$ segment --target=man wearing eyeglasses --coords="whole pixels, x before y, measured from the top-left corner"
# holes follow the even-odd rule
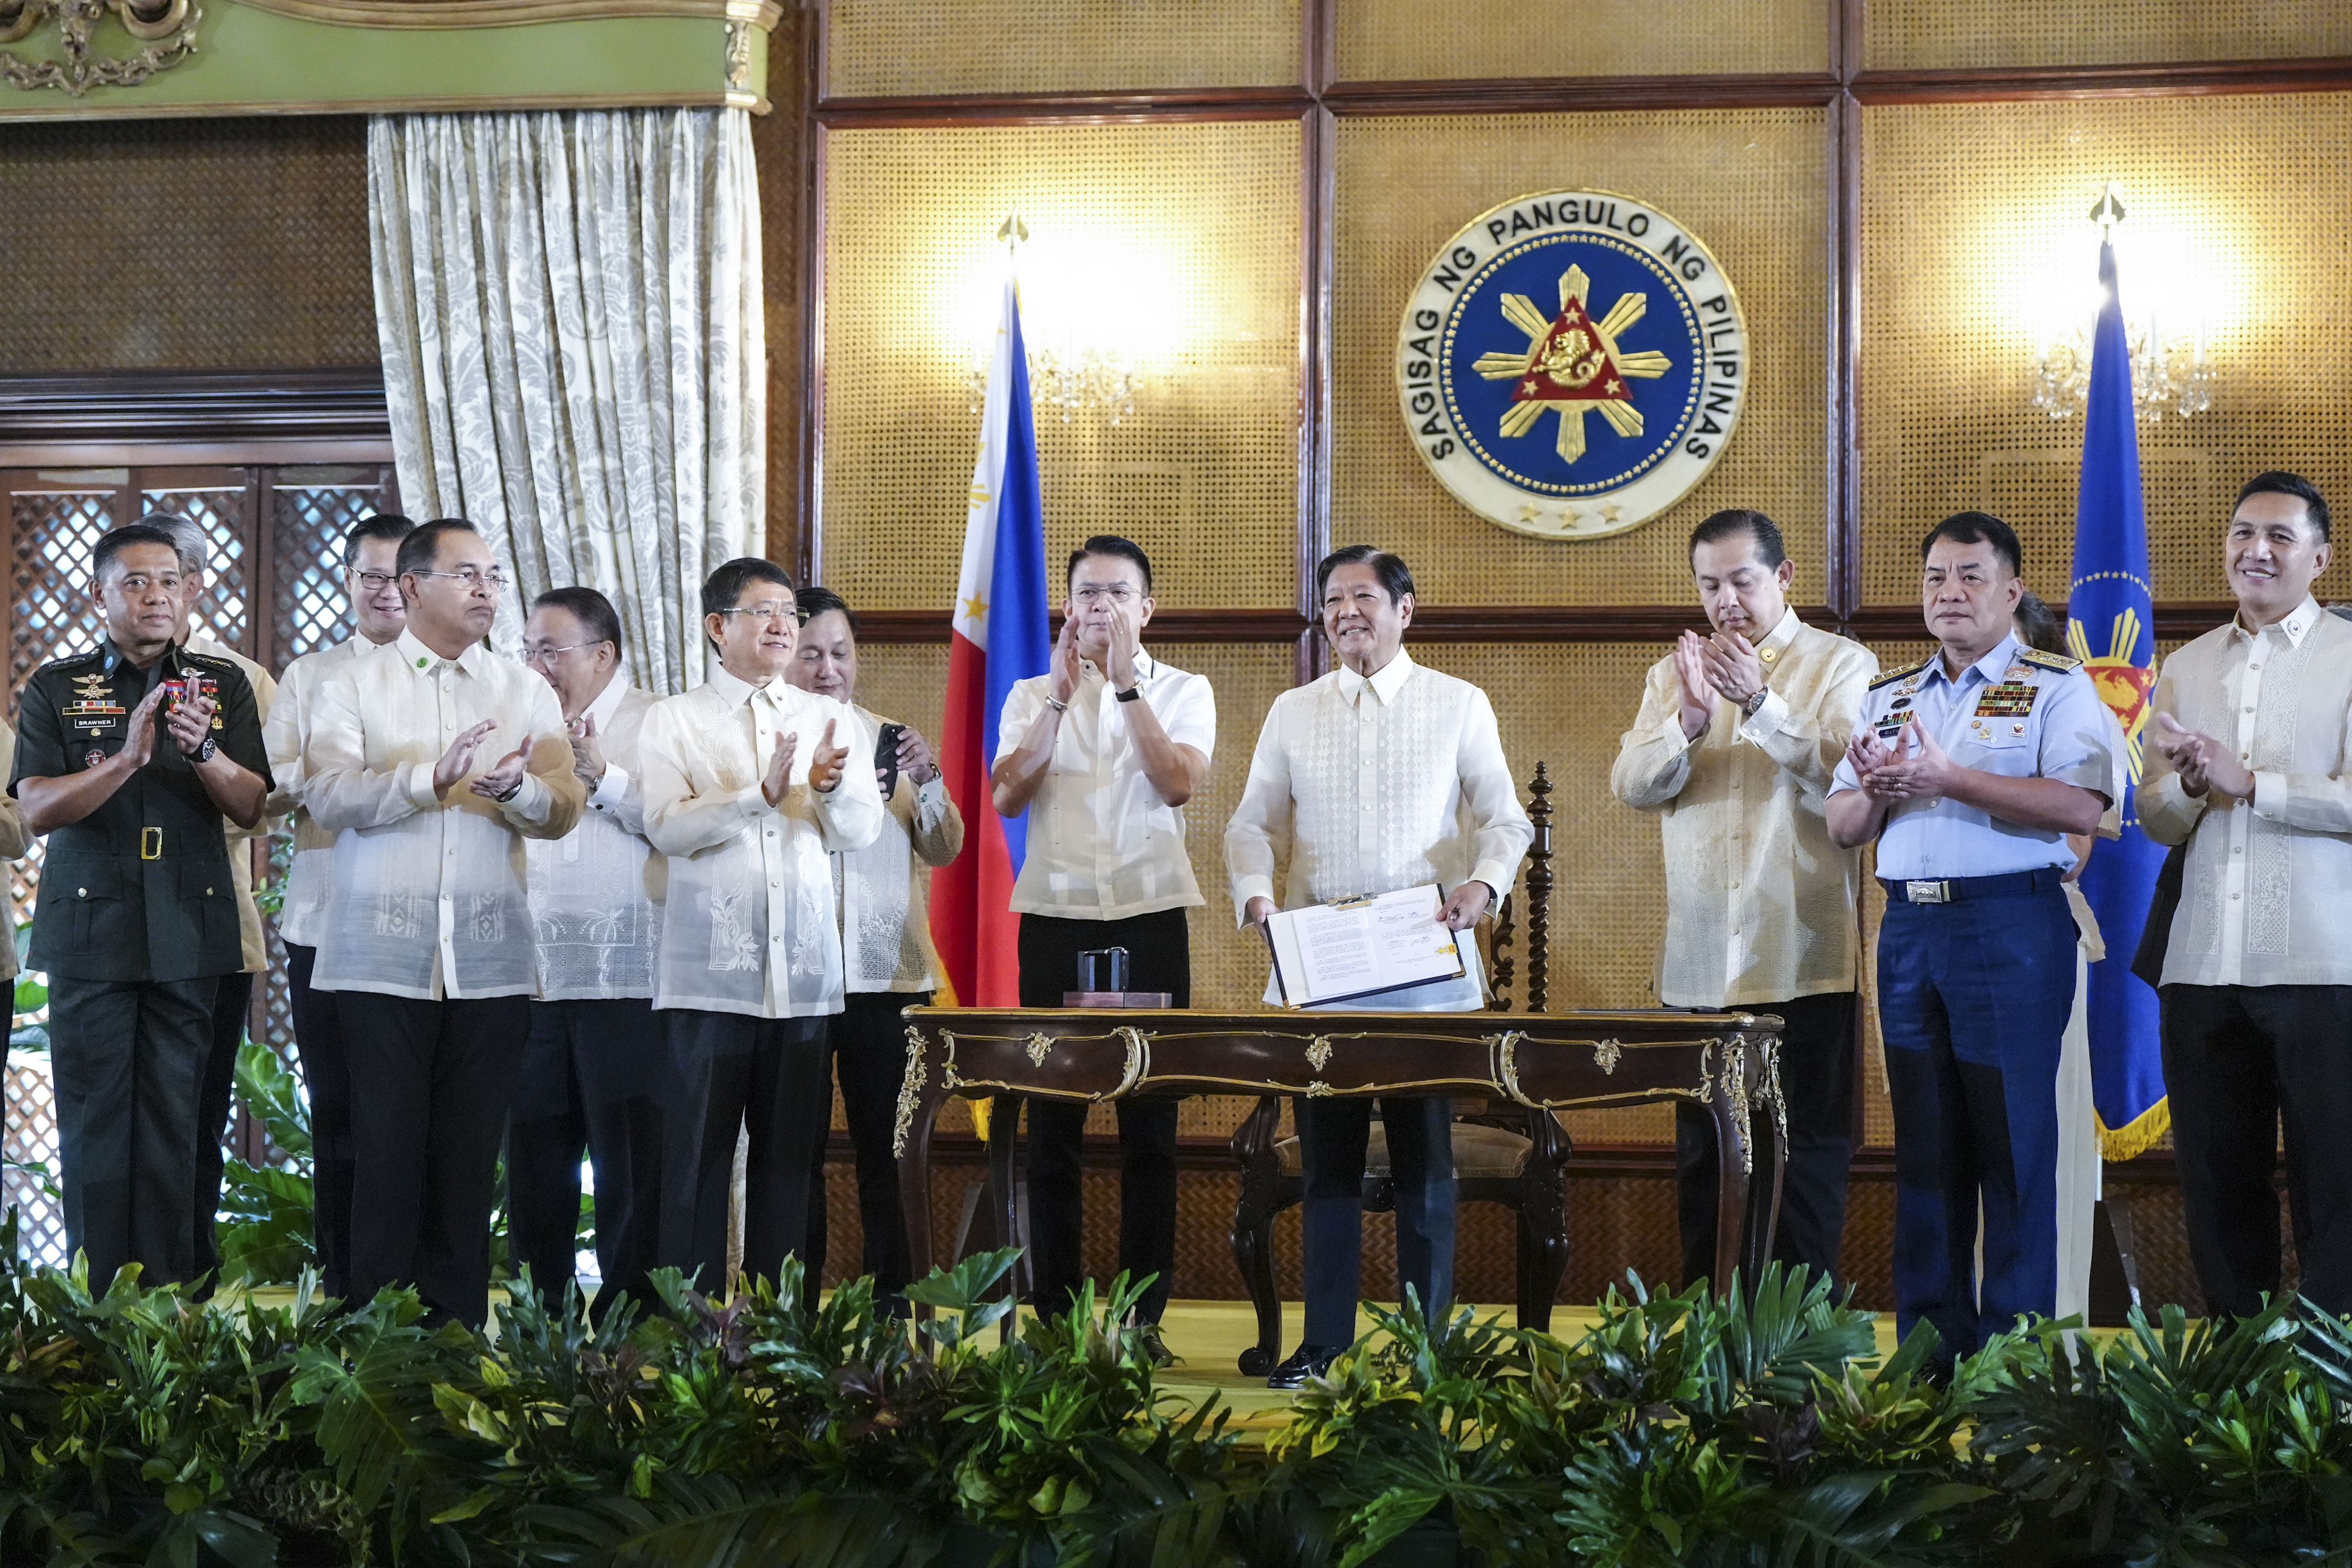
[[[350,1295],[351,1217],[354,1132],[347,1057],[334,997],[311,987],[320,929],[331,902],[334,835],[319,826],[302,803],[308,749],[318,693],[325,679],[354,658],[396,641],[407,621],[395,565],[399,543],[416,526],[406,517],[386,513],[362,519],[345,534],[342,576],[353,619],[352,634],[324,649],[300,656],[287,666],[263,730],[276,786],[268,808],[273,815],[290,816],[294,849],[276,925],[284,948],[290,1017],[311,1117],[314,1239],[323,1288],[337,1299]]]
[[[362,1301],[390,1284],[415,1284],[432,1321],[485,1322],[488,1280],[488,1224],[497,1154],[539,980],[522,841],[562,838],[579,819],[584,795],[555,693],[530,669],[482,645],[506,584],[488,544],[467,521],[446,518],[423,525],[402,539],[394,562],[407,622],[394,642],[347,661],[322,682],[312,714],[302,801],[320,828],[334,833],[334,901],[321,916],[312,986],[335,994],[356,1106],[351,1290]]]
[[[574,585],[539,594],[525,629],[524,660],[546,680],[561,702],[587,806],[576,829],[561,841],[531,840],[525,846],[541,984],[509,1113],[507,1166],[510,1253],[551,1307],[560,1309],[574,1275],[583,1148],[593,1171],[594,1234],[599,1285],[593,1306],[599,1321],[620,1300],[656,1305],[646,1281],[657,1244],[666,1040],[651,1008],[667,864],[644,838],[644,800],[638,740],[655,695],[632,685],[623,666],[624,631],[613,603],[596,589]]]
[[[1213,693],[1206,678],[1172,668],[1143,653],[1139,638],[1154,610],[1150,560],[1133,541],[1109,535],[1091,537],[1069,557],[1065,618],[1046,674],[1018,682],[1006,696],[992,778],[994,810],[1008,819],[1026,814],[1025,850],[1010,903],[1020,915],[1020,997],[1024,1007],[1059,1007],[1078,984],[1078,953],[1121,947],[1129,954],[1128,990],[1169,993],[1172,1007],[1190,1007],[1188,907],[1203,904],[1187,847],[1183,808],[1207,778],[1216,724]],[[1157,1358],[1166,1361],[1156,1330],[1170,1292],[1174,1264],[1176,1102],[1125,1099],[1117,1103],[1121,1151],[1120,1268],[1137,1281],[1154,1277],[1136,1311]],[[1066,1311],[1083,1276],[1080,1152],[1086,1105],[1030,1101],[1028,1156],[1032,1279],[1039,1311]]]
[[[828,1019],[845,1010],[844,965],[829,854],[865,849],[884,829],[887,813],[872,768],[848,766],[851,747],[871,744],[846,704],[794,688],[784,677],[800,634],[794,585],[779,567],[753,557],[720,565],[703,585],[704,628],[721,665],[700,687],[654,705],[640,733],[646,837],[668,859],[669,879],[654,1005],[666,1013],[671,1096],[666,1121],[660,1261],[684,1269],[709,1293],[726,1289],[730,1176],[740,1134],[749,1139],[741,1264],[749,1274],[772,1279],[805,1245],[813,1155],[831,1120],[826,1048]]]

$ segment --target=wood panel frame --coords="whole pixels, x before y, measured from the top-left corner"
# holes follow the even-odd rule
[[[1825,470],[1829,507],[1822,549],[1827,602],[1802,610],[1808,621],[1859,637],[1921,638],[1925,627],[1908,607],[1864,605],[1861,568],[1859,378],[1861,109],[1867,104],[1982,102],[2336,91],[2352,89],[2352,57],[1978,69],[1870,70],[1864,68],[1864,0],[1830,0],[1830,69],[1824,73],[1386,81],[1337,80],[1336,0],[1301,0],[1300,81],[1289,87],[829,99],[824,95],[831,6],[816,0],[809,29],[804,125],[810,207],[806,239],[802,503],[776,552],[813,581],[822,574],[823,213],[825,136],[834,129],[1091,124],[1297,119],[1302,124],[1297,606],[1296,613],[1202,606],[1157,618],[1165,634],[1192,641],[1295,642],[1299,682],[1325,668],[1322,642],[1312,627],[1311,570],[1328,547],[1331,475],[1331,309],[1337,126],[1340,118],[1430,114],[1825,106],[1830,141]],[[1696,607],[1685,601],[1631,606],[1422,606],[1413,631],[1420,641],[1610,642],[1667,636],[1694,622]],[[945,611],[864,612],[868,638],[902,643],[945,641]],[[2229,617],[2230,604],[2169,601],[2155,607],[2158,636],[2191,635]]]

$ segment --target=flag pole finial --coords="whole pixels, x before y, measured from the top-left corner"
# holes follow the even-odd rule
[[[2120,201],[2119,187],[2116,182],[2109,181],[2098,201],[2089,214],[2090,220],[2101,225],[2103,239],[2111,236],[2113,226],[2125,219],[2125,210]]]
[[[1028,239],[1030,233],[1016,208],[1008,214],[997,232],[996,237],[1006,245],[1009,253],[1017,254],[1018,246]]]

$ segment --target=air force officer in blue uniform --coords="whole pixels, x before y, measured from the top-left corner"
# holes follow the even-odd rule
[[[1900,1332],[1925,1317],[1939,1331],[1946,1366],[2025,1312],[2053,1313],[2056,1284],[2056,1076],[2074,988],[2076,932],[2061,883],[2074,859],[2066,835],[2093,833],[2116,790],[2112,722],[2078,661],[2023,646],[2011,631],[2021,587],[2019,541],[2002,520],[1967,511],[1938,523],[1923,543],[1922,609],[1937,653],[1875,680],[1826,804],[1830,836],[1843,848],[1877,840],[1877,873],[1889,896],[1879,940],[1878,999],[1895,1127],[1897,1193],[1893,1270]],[[1983,1233],[1981,1285],[1976,1265],[1979,1204]]]

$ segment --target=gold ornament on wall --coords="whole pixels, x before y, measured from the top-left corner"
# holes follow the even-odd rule
[[[26,90],[54,89],[80,99],[93,86],[134,87],[194,53],[202,12],[194,0],[0,0],[0,46],[29,38],[45,21],[55,19],[62,59],[30,59],[0,47],[0,79]],[[121,58],[96,53],[92,37],[99,23],[111,13],[132,37],[146,46]]]

